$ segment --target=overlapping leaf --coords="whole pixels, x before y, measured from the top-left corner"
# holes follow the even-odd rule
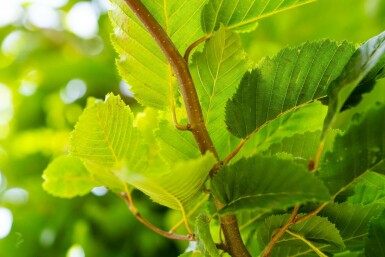
[[[365,255],[368,256],[385,257],[385,246],[384,242],[385,236],[385,212],[384,212],[378,217],[377,217],[370,222],[369,231],[369,232],[365,245]]]
[[[319,173],[319,177],[324,180],[329,189],[332,194],[349,185],[364,173],[369,171],[385,159],[385,106],[380,106],[370,110],[360,117],[356,117],[347,131],[342,135],[337,136],[334,142],[333,151],[326,154],[320,166]]]
[[[195,83],[201,104],[206,125],[215,146],[219,151],[223,148],[229,136],[224,122],[226,101],[234,94],[241,79],[247,68],[245,58],[245,53],[243,52],[239,36],[232,32],[226,31],[223,26],[206,44],[203,52],[194,55],[193,62],[191,66],[191,70]]]
[[[201,213],[197,218],[196,222],[198,241],[199,248],[201,249],[201,252],[205,253],[205,256],[212,257],[220,257],[218,251],[211,235],[210,226],[210,220],[208,216],[204,213]]]
[[[365,239],[368,234],[368,226],[373,217],[377,217],[381,213],[384,208],[383,206],[374,204],[366,206],[357,205],[353,205],[346,203],[339,204],[335,203],[334,204],[328,205],[319,215],[328,219],[331,223],[335,224],[336,228],[339,230],[342,237],[345,245],[348,250],[355,250],[363,248]]]
[[[44,172],[43,177],[44,180],[43,187],[46,191],[53,195],[60,197],[70,198],[76,196],[81,196],[86,194],[90,192],[92,188],[98,185],[94,180],[91,175],[84,166],[82,162],[79,158],[72,156],[63,156],[56,159],[48,165]]]
[[[326,133],[331,127],[336,118],[337,114],[343,109],[350,97],[354,96],[353,103],[354,104],[359,101],[362,93],[370,91],[374,87],[375,80],[383,76],[382,72],[385,65],[385,31],[379,35],[370,39],[357,50],[344,68],[341,74],[333,83],[330,87],[328,94],[330,99],[328,113],[324,123],[323,136],[324,137]]]
[[[324,248],[341,249],[345,247],[343,240],[338,229],[326,218],[314,216],[306,221],[292,225],[288,231],[278,240],[271,253],[272,256],[282,257],[293,256],[319,256],[316,251],[323,252]],[[270,241],[277,229],[286,224],[291,214],[285,214],[287,215],[272,216],[268,218],[258,231],[256,235],[260,247],[266,246]]]
[[[329,85],[340,73],[354,51],[354,45],[346,42],[339,43],[326,40],[321,41],[306,43],[298,47],[284,49],[271,59],[267,58],[260,65],[260,67],[249,73],[245,74],[237,91],[233,98],[227,103],[226,110],[226,122],[231,132],[236,136],[243,138],[264,124],[287,112],[300,107],[312,101],[326,96],[326,92]]]
[[[202,16],[202,25],[205,32],[210,33],[219,28],[220,24],[223,24],[230,29],[233,29],[237,31],[249,31],[254,29],[257,25],[257,21],[261,19],[283,11],[297,7],[314,1],[316,0],[285,0],[281,1],[269,0],[261,0],[257,1],[249,0],[236,1],[226,0],[210,0],[208,4],[205,7]]]
[[[385,204],[385,176],[381,174],[373,172],[368,172],[362,176],[357,185],[354,186],[355,193],[349,197],[348,202],[354,204],[361,204],[366,205],[376,203],[380,203]]]
[[[149,171],[142,173],[121,173],[119,178],[148,195],[156,202],[173,209],[180,210],[185,210],[193,204],[202,192],[203,185],[211,169],[216,162],[216,160],[210,152],[196,159],[192,159],[187,161],[181,161],[175,164],[170,168],[162,162],[157,162],[152,164]]]
[[[298,165],[292,160],[284,160],[272,157],[253,156],[252,158],[246,159],[242,159],[233,165],[224,167],[212,181],[212,190],[215,197],[223,203],[224,207],[220,212],[233,212],[245,209],[285,209],[298,203],[302,203],[314,201],[324,201],[329,199],[329,195],[326,188],[321,181],[308,172],[306,168]]]
[[[117,66],[121,75],[131,87],[137,100],[144,105],[162,109],[168,108],[174,93],[171,89],[173,78],[171,69],[166,59],[156,43],[143,26],[129,9],[123,0],[113,0],[110,13],[110,17],[114,30],[112,37],[112,42],[120,57],[117,61]],[[155,1],[149,0],[142,1],[157,20],[163,27],[173,41],[179,51],[183,54],[188,45],[204,35],[200,23],[200,15],[206,0],[198,0],[194,1],[182,0]]]

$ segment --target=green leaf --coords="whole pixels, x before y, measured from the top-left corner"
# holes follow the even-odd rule
[[[338,113],[340,112],[355,89],[359,89],[358,96],[363,92],[366,92],[371,90],[379,73],[381,72],[385,65],[385,32],[377,36],[370,39],[359,48],[354,54],[344,68],[341,74],[333,83],[330,87],[328,92],[329,100],[329,110],[324,122],[323,137],[325,137],[326,133],[332,126],[336,119]],[[363,89],[358,88],[360,87],[364,87]],[[365,87],[369,87],[366,90]]]
[[[246,55],[242,48],[241,42],[239,36],[233,32],[225,31],[224,27],[221,27],[206,44],[203,52],[194,55],[191,67],[191,71],[199,97],[206,126],[214,143],[219,152],[223,149],[229,136],[224,120],[225,116],[225,108],[226,102],[235,92],[239,83],[247,68],[245,57]]]
[[[203,255],[198,251],[189,251],[191,252],[187,252],[180,255],[177,257],[204,257],[204,255]]]
[[[114,28],[114,32],[111,37],[115,49],[120,56],[116,63],[120,74],[131,87],[136,99],[144,105],[156,108],[163,109],[169,108],[170,102],[174,93],[172,89],[172,85],[175,80],[172,75],[172,71],[166,59],[156,43],[147,31],[131,11],[123,0],[113,0],[110,15],[110,19]],[[196,0],[192,1],[184,0],[177,0],[159,1],[145,0],[143,3],[166,31],[179,51],[183,54],[187,47],[198,39],[204,36],[200,23],[200,14],[207,0]]]
[[[345,133],[336,137],[334,142],[333,151],[326,153],[324,158],[321,162],[318,174],[321,179],[324,180],[331,193],[333,194],[357,181],[360,176],[369,171],[384,160],[385,156],[385,106],[377,106],[361,116],[357,115],[353,120],[351,125]]]
[[[202,213],[197,217],[196,222],[196,224],[198,240],[198,244],[201,251],[203,253],[207,256],[212,257],[218,257],[220,256],[217,249],[212,237],[210,229],[210,220],[208,216],[204,213]]]
[[[329,195],[325,186],[315,177],[303,167],[290,160],[284,160],[272,157],[267,157],[255,156],[248,159],[242,159],[233,165],[224,167],[212,181],[212,190],[215,197],[225,205],[220,213],[229,212],[235,212],[244,209],[285,209],[299,203],[304,203],[314,201],[325,201],[329,199]]]
[[[120,97],[109,94],[105,102],[99,101],[94,101],[94,103],[89,103],[87,107],[79,118],[74,130],[71,135],[70,144],[70,153],[75,156],[79,157],[98,182],[99,182],[115,191],[123,191],[123,182],[118,179],[115,175],[127,170],[131,172],[139,172],[145,169],[147,165],[147,147],[142,142],[140,135],[137,130],[133,125],[133,115],[129,107],[124,104]]]
[[[365,255],[368,256],[385,257],[385,246],[384,242],[385,236],[385,212],[381,212],[383,213],[378,217],[377,217],[370,222],[369,231],[369,233],[367,239],[365,243]]]
[[[364,241],[368,233],[368,225],[372,218],[377,216],[381,213],[384,208],[383,206],[376,204],[369,205],[365,206],[357,205],[352,205],[348,203],[344,203],[340,204],[335,203],[327,206],[319,215],[328,219],[331,223],[335,224],[336,228],[339,230],[342,237],[347,250],[354,250],[361,249],[364,245]]]
[[[172,164],[178,161],[193,159],[198,158],[201,154],[192,135],[189,131],[183,131],[179,130],[174,127],[168,122],[162,121],[159,126],[159,129],[156,134],[158,143],[160,148],[159,153],[162,157],[167,163]]]
[[[267,123],[286,113],[298,108],[315,100],[326,96],[326,91],[329,85],[340,73],[346,63],[354,52],[354,45],[346,42],[339,43],[328,40],[306,43],[294,48],[287,48],[280,51],[273,59],[267,58],[260,64],[258,68],[249,73],[245,74],[236,93],[226,106],[226,122],[231,133],[238,137],[243,138],[262,126]]]
[[[187,161],[180,161],[170,168],[166,165],[159,162],[156,162],[150,166],[148,171],[140,173],[134,173],[128,172],[120,174],[120,178],[129,184],[143,192],[152,198],[155,202],[173,209],[185,211],[187,209],[192,205],[202,192],[202,188],[205,181],[216,160],[212,154],[209,152],[206,154],[196,159],[192,159]]]
[[[366,205],[376,203],[380,203],[385,204],[385,176],[381,174],[373,172],[368,172],[362,176],[358,183],[354,187],[355,193],[348,198],[348,202],[354,204],[361,204]]]
[[[228,0],[210,0],[208,4],[205,7],[202,14],[202,25],[205,32],[210,33],[219,28],[220,24],[222,24],[229,29],[241,32],[252,31],[257,25],[257,21],[261,19],[283,11],[297,7],[309,3],[316,1],[314,0],[286,0],[282,1],[264,0],[255,1],[251,0],[234,1]]]
[[[84,166],[82,162],[79,158],[72,156],[62,156],[57,158],[52,162],[48,166],[44,171],[43,178],[44,179],[43,186],[44,190],[57,197],[70,198],[77,196],[81,196],[86,194],[90,192],[92,188],[99,185],[94,181],[91,175]]]
[[[345,246],[339,231],[327,218],[314,216],[302,222],[292,225],[289,230],[278,240],[271,253],[271,256],[319,256],[315,251],[323,252],[323,249],[332,247],[334,249],[343,249]],[[273,216],[269,217],[257,232],[256,236],[258,243],[262,248],[268,244],[276,231],[281,227],[284,226],[290,217],[290,213],[285,215]]]

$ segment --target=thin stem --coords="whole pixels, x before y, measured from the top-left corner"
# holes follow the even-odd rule
[[[300,235],[293,232],[289,230],[288,230],[285,232],[296,238],[302,241],[310,247],[318,256],[323,257],[329,257],[326,255],[321,251],[318,248],[305,238]]]
[[[170,233],[163,230],[157,227],[148,221],[139,213],[137,209],[133,203],[131,195],[128,193],[125,193],[121,194],[122,199],[127,203],[128,209],[132,212],[136,219],[153,231],[158,234],[164,237],[175,240],[194,241],[195,241],[194,235],[192,234],[187,235],[187,236]]]
[[[125,2],[145,27],[157,43],[160,48],[165,55],[173,70],[173,71],[177,78],[180,86],[180,90],[185,104],[191,130],[194,137],[202,154],[208,151],[213,153],[218,162],[220,162],[219,157],[206,128],[199,100],[190,72],[187,62],[181,55],[167,34],[151,14],[146,7],[142,4],[140,0],[125,0]],[[220,216],[221,226],[224,231],[227,246],[231,255],[234,257],[251,257],[244,245],[240,234],[235,215],[226,215]],[[216,199],[218,209],[221,209],[221,204]]]
[[[273,249],[274,246],[278,241],[291,226],[297,222],[297,216],[299,208],[299,205],[297,205],[293,210],[291,215],[287,222],[273,237],[265,248],[262,253],[262,257],[269,257],[272,249]]]
[[[199,39],[190,45],[186,50],[184,56],[185,61],[188,62],[189,58],[189,56],[191,52],[195,47],[204,42],[213,36],[211,35],[213,34],[207,34],[207,35]]]

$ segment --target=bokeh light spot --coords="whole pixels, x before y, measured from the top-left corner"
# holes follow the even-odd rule
[[[12,93],[8,88],[7,86],[1,83],[0,84],[0,100],[1,98],[0,105],[0,126],[6,124],[12,119],[13,115],[12,95]]]
[[[98,31],[98,16],[94,8],[91,3],[87,2],[77,2],[71,9],[68,14],[66,18],[66,22],[69,30],[78,36],[85,39],[89,39],[97,35]]]
[[[82,97],[83,97],[87,90],[87,86],[85,82],[83,80],[79,79],[74,79],[70,81],[69,81],[65,88],[60,92],[61,99],[62,99],[64,103],[71,103]]]
[[[0,239],[4,238],[8,236],[10,232],[12,227],[13,219],[12,213],[9,209],[1,207],[0,208]]]
[[[94,195],[99,196],[104,196],[108,191],[108,189],[106,187],[102,186],[98,187],[94,187],[91,191]]]
[[[38,4],[31,4],[27,9],[27,14],[28,18],[32,25],[33,25],[40,28],[53,29],[60,29],[61,27],[60,17],[59,12],[52,7],[46,5]]]
[[[27,191],[25,189],[21,188],[11,188],[7,190],[6,190],[3,195],[2,197],[2,201],[8,203],[18,205],[24,204],[28,201],[29,195]]]
[[[85,257],[85,253],[83,247],[80,245],[76,244],[72,246],[71,247],[68,251],[66,257]]]

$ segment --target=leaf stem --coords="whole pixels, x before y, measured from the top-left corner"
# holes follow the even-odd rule
[[[296,238],[302,241],[310,247],[318,256],[323,257],[329,257],[326,255],[321,251],[318,248],[305,238],[300,235],[293,232],[289,230],[288,230],[285,232]]]
[[[152,36],[166,57],[171,66],[180,86],[180,90],[185,104],[191,130],[194,137],[202,154],[210,150],[220,164],[219,157],[206,128],[199,100],[190,72],[187,62],[181,55],[167,34],[161,26],[142,3],[140,0],[125,0],[126,3]],[[226,244],[230,252],[233,257],[251,257],[244,245],[240,234],[235,215],[226,214],[220,217],[221,222],[221,226],[224,232],[226,240]],[[217,208],[221,208],[221,203],[216,200],[217,204]]]
[[[132,212],[136,219],[153,231],[158,234],[164,237],[175,240],[194,241],[195,241],[194,235],[192,234],[187,235],[187,236],[170,233],[163,230],[157,227],[148,221],[139,213],[137,209],[133,203],[131,195],[128,193],[123,193],[122,192],[121,197],[126,203],[128,207],[128,209]]]
[[[200,44],[204,42],[212,37],[212,34],[207,34],[207,35],[199,39],[190,45],[186,50],[184,56],[185,61],[188,63],[189,57],[190,54],[192,50]]]

